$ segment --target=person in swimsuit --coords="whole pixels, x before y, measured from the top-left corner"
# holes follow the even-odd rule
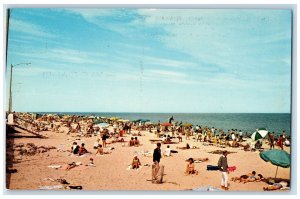
[[[139,158],[138,159],[137,155],[135,155],[132,162],[132,169],[138,169],[141,164]]]
[[[191,174],[195,174],[198,175],[198,171],[196,170],[195,169],[194,161],[193,158],[189,158],[187,166],[185,173],[187,175]]]

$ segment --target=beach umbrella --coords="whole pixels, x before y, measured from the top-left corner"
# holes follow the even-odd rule
[[[165,122],[160,125],[164,126],[172,126],[172,124],[167,122]]]
[[[99,120],[97,120],[92,123],[94,124],[99,124],[104,122],[100,120]]]
[[[139,119],[141,123],[142,122],[143,123],[151,121],[148,119]]]
[[[268,131],[264,128],[260,128],[256,130],[251,136],[252,140],[256,141],[265,137],[268,133]]]
[[[99,123],[98,126],[103,127],[108,127],[110,125],[106,123]]]
[[[278,168],[279,167],[287,168],[290,167],[291,161],[291,159],[290,154],[283,150],[274,149],[272,150],[264,151],[259,154],[262,159],[267,162],[269,162],[277,167],[275,175],[275,179],[276,179]]]
[[[193,126],[193,125],[189,123],[187,123],[183,124],[184,127],[188,127]]]
[[[121,119],[117,117],[112,117],[108,119],[115,121]]]

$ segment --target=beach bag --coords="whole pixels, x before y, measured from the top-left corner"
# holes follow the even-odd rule
[[[154,165],[153,163],[152,168],[152,183],[161,184],[163,181],[164,169],[164,165]]]
[[[207,166],[207,170],[210,171],[215,171],[219,170],[219,167],[218,166],[208,165]]]

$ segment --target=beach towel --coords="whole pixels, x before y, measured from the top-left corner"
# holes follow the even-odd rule
[[[62,185],[54,185],[52,186],[39,186],[39,189],[42,190],[48,190],[61,189],[65,187]]]
[[[236,170],[236,166],[229,166],[228,168],[228,172],[234,172]]]
[[[51,168],[56,169],[61,168],[61,165],[49,165],[48,168]]]
[[[207,170],[210,171],[218,171],[219,169],[219,167],[218,166],[208,165],[207,166]]]
[[[191,190],[195,191],[222,191],[222,190],[212,186],[204,186],[200,187],[197,188]]]

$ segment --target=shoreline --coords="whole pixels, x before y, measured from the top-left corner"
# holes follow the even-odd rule
[[[46,178],[64,178],[73,185],[81,185],[85,190],[181,190],[194,189],[198,187],[209,186],[219,188],[220,172],[206,170],[206,165],[216,165],[220,155],[209,153],[216,150],[226,150],[236,152],[228,155],[229,166],[237,166],[237,170],[229,174],[229,178],[234,177],[248,173],[254,170],[266,177],[274,177],[276,168],[274,165],[265,162],[259,157],[258,152],[244,151],[239,148],[221,148],[217,146],[205,146],[203,142],[197,142],[192,136],[189,141],[184,137],[182,142],[178,144],[170,144],[171,150],[179,150],[170,157],[163,157],[161,161],[165,168],[164,184],[153,184],[147,180],[151,179],[151,170],[149,166],[144,166],[138,171],[130,170],[126,170],[136,152],[141,153],[147,151],[152,152],[156,145],[148,140],[153,139],[158,139],[154,132],[150,133],[146,130],[141,130],[142,136],[137,136],[142,145],[138,147],[129,147],[126,142],[124,147],[122,143],[113,143],[107,146],[116,148],[111,153],[103,156],[96,156],[93,148],[93,144],[99,136],[86,137],[79,134],[68,134],[65,132],[53,132],[50,130],[39,133],[47,136],[47,139],[33,138],[8,138],[8,143],[13,139],[13,144],[16,145],[23,143],[33,143],[37,146],[53,146],[57,149],[52,149],[43,153],[39,153],[32,156],[19,156],[15,154],[14,158],[18,159],[18,163],[13,163],[11,169],[17,169],[18,172],[10,174],[10,183],[9,188],[13,190],[37,190],[39,186],[48,186],[56,184],[43,180]],[[91,156],[94,160],[96,167],[90,167],[78,171],[74,170],[66,171],[48,168],[49,165],[69,163],[73,161],[79,161],[86,164]],[[229,191],[263,191],[262,187],[267,186],[267,184],[262,182],[256,182],[244,184],[229,181],[230,185]],[[92,152],[90,156],[83,157],[69,156],[69,152],[63,151],[69,149],[72,142],[85,143],[87,150]],[[200,158],[208,157],[209,161],[197,163],[195,168],[199,171],[199,175],[184,176],[184,172],[186,165],[186,159],[191,157],[196,158]],[[277,178],[290,179],[290,168],[279,168]],[[139,154],[142,165],[152,164],[152,158]],[[175,149],[185,145],[187,143],[200,149],[186,150]],[[128,142],[132,134],[125,134],[123,138]],[[113,126],[108,126],[109,131],[113,132]],[[290,147],[284,147],[284,150],[290,152]],[[263,142],[263,147],[268,149],[266,142]],[[162,151],[164,151],[167,145],[163,144]],[[139,131],[133,129],[131,133],[136,133]],[[107,140],[112,141],[113,137]],[[66,126],[61,128],[66,130]]]

